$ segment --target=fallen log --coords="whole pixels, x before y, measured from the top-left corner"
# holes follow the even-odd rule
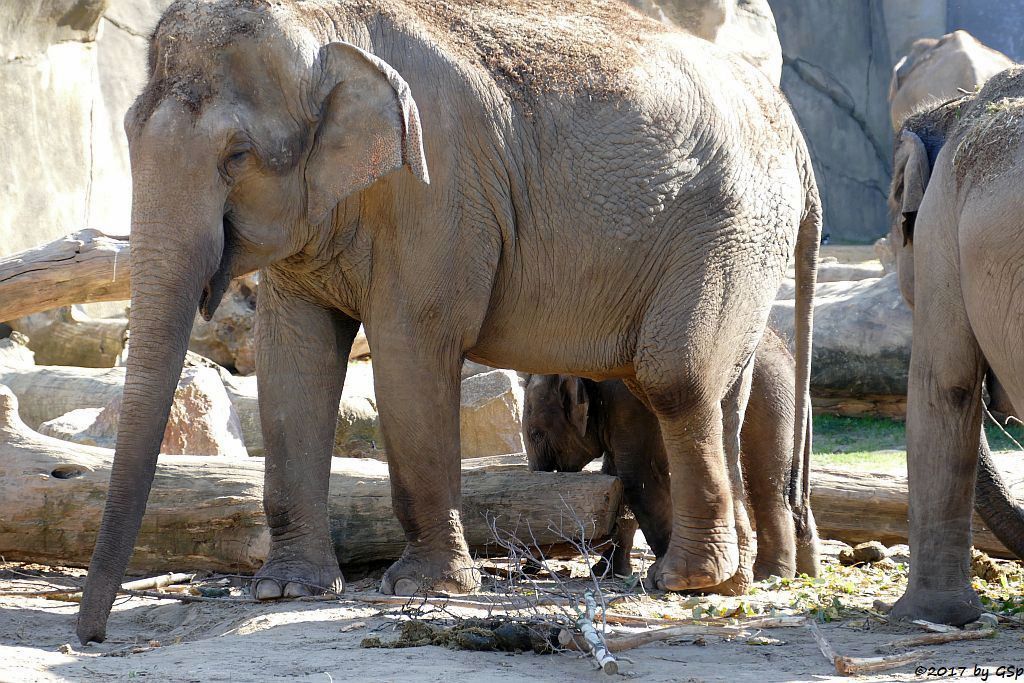
[[[875,540],[887,545],[908,543],[908,507],[907,478],[903,475],[863,472],[827,467],[815,467],[811,473],[811,503],[820,537],[844,541],[850,545]],[[1010,558],[1015,557],[989,530],[976,512],[973,517],[973,546],[994,556]],[[1022,484],[1018,483],[1011,487],[1019,500],[1024,494]]]
[[[0,321],[7,321],[34,313],[72,304],[125,300],[130,298],[130,266],[128,238],[111,236],[94,229],[84,229],[43,245],[0,259]]]
[[[18,417],[15,395],[0,386],[0,554],[8,560],[44,562],[86,567],[93,547],[105,499],[113,454],[111,450],[68,443],[32,432]],[[269,536],[262,507],[263,459],[241,460],[221,457],[162,456],[130,568],[140,571],[164,571],[172,567],[240,573],[257,570],[269,549]],[[468,460],[463,473],[463,520],[471,552],[480,555],[501,552],[492,537],[487,518],[495,516],[501,529],[517,532],[525,543],[534,536],[547,552],[568,556],[562,535],[573,537],[578,518],[586,523],[594,544],[609,539],[621,502],[621,487],[615,478],[593,473],[530,473],[487,461],[477,468]],[[341,564],[359,564],[399,558],[406,541],[393,512],[386,464],[374,460],[335,458],[332,463],[329,509],[332,538]]]
[[[115,366],[124,348],[129,320],[125,318],[93,318],[76,307],[65,306],[59,308],[10,321],[11,328],[29,337],[28,347],[35,353],[35,362],[39,365],[70,366],[96,368],[109,368]]]

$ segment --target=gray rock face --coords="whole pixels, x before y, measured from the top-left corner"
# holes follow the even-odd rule
[[[960,1],[948,2],[947,17],[947,30],[965,29],[983,43],[1006,54],[1017,61],[1024,61],[1024,0],[972,0],[968,2]]]
[[[886,200],[891,170],[891,135],[887,99],[891,64],[880,0],[769,0],[777,23],[783,54],[782,88],[789,99],[809,145],[824,207],[825,229],[836,240],[870,242],[887,231]]]

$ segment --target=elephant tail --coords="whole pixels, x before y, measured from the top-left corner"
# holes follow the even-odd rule
[[[984,430],[980,434],[975,499],[975,509],[992,532],[1007,548],[1019,558],[1024,559],[1024,508],[1015,501],[1014,496],[1003,481],[998,468],[993,461]]]
[[[789,501],[795,517],[798,536],[812,524],[809,514],[810,498],[810,459],[812,447],[812,428],[810,390],[811,349],[813,330],[813,303],[822,226],[822,207],[809,161],[805,165],[807,175],[805,207],[797,235],[795,261],[795,345],[796,365],[794,434],[789,495]]]

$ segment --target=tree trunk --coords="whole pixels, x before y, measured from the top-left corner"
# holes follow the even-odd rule
[[[837,468],[817,467],[812,470],[812,507],[820,537],[839,540],[852,544],[875,540],[887,545],[908,543],[908,498],[906,477],[902,475],[850,471]],[[1015,557],[986,526],[977,513],[973,516],[973,546],[998,557]],[[1016,493],[1020,497],[1023,488],[1018,483]]]
[[[9,323],[13,330],[23,333],[29,338],[28,347],[35,353],[35,362],[39,365],[53,365],[96,368],[110,368],[116,365],[123,350],[129,321],[125,318],[93,318],[71,306],[63,306],[57,309],[35,314],[14,320]]]
[[[18,253],[0,260],[0,321],[7,321],[45,310],[80,303],[126,300],[130,298],[130,265],[128,238],[107,235],[95,229],[85,229],[38,247]]]
[[[17,399],[5,388],[0,388],[0,554],[9,560],[45,562],[73,566],[88,565],[103,508],[113,456],[112,450],[72,444],[33,433],[17,417]],[[135,570],[161,571],[169,567],[250,573],[260,566],[270,545],[262,504],[263,459],[242,460],[216,457],[161,456],[142,528],[130,566]],[[534,535],[538,543],[565,557],[566,550],[554,528],[572,536],[576,525],[569,508],[586,524],[588,537],[597,545],[611,536],[621,501],[621,487],[614,478],[598,474],[530,473],[523,458],[483,458],[467,463],[463,473],[463,520],[472,552],[479,555],[505,553],[493,543],[488,518],[496,515],[499,528],[516,532],[525,543]],[[335,458],[332,465],[329,511],[335,548],[342,565],[397,559],[406,545],[405,537],[393,513],[386,463],[371,460]]]

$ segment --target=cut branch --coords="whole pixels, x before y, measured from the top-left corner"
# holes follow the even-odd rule
[[[46,244],[0,259],[0,321],[7,321],[34,313],[72,304],[123,300],[130,299],[130,268],[128,238],[108,235],[93,229],[84,229]]]

